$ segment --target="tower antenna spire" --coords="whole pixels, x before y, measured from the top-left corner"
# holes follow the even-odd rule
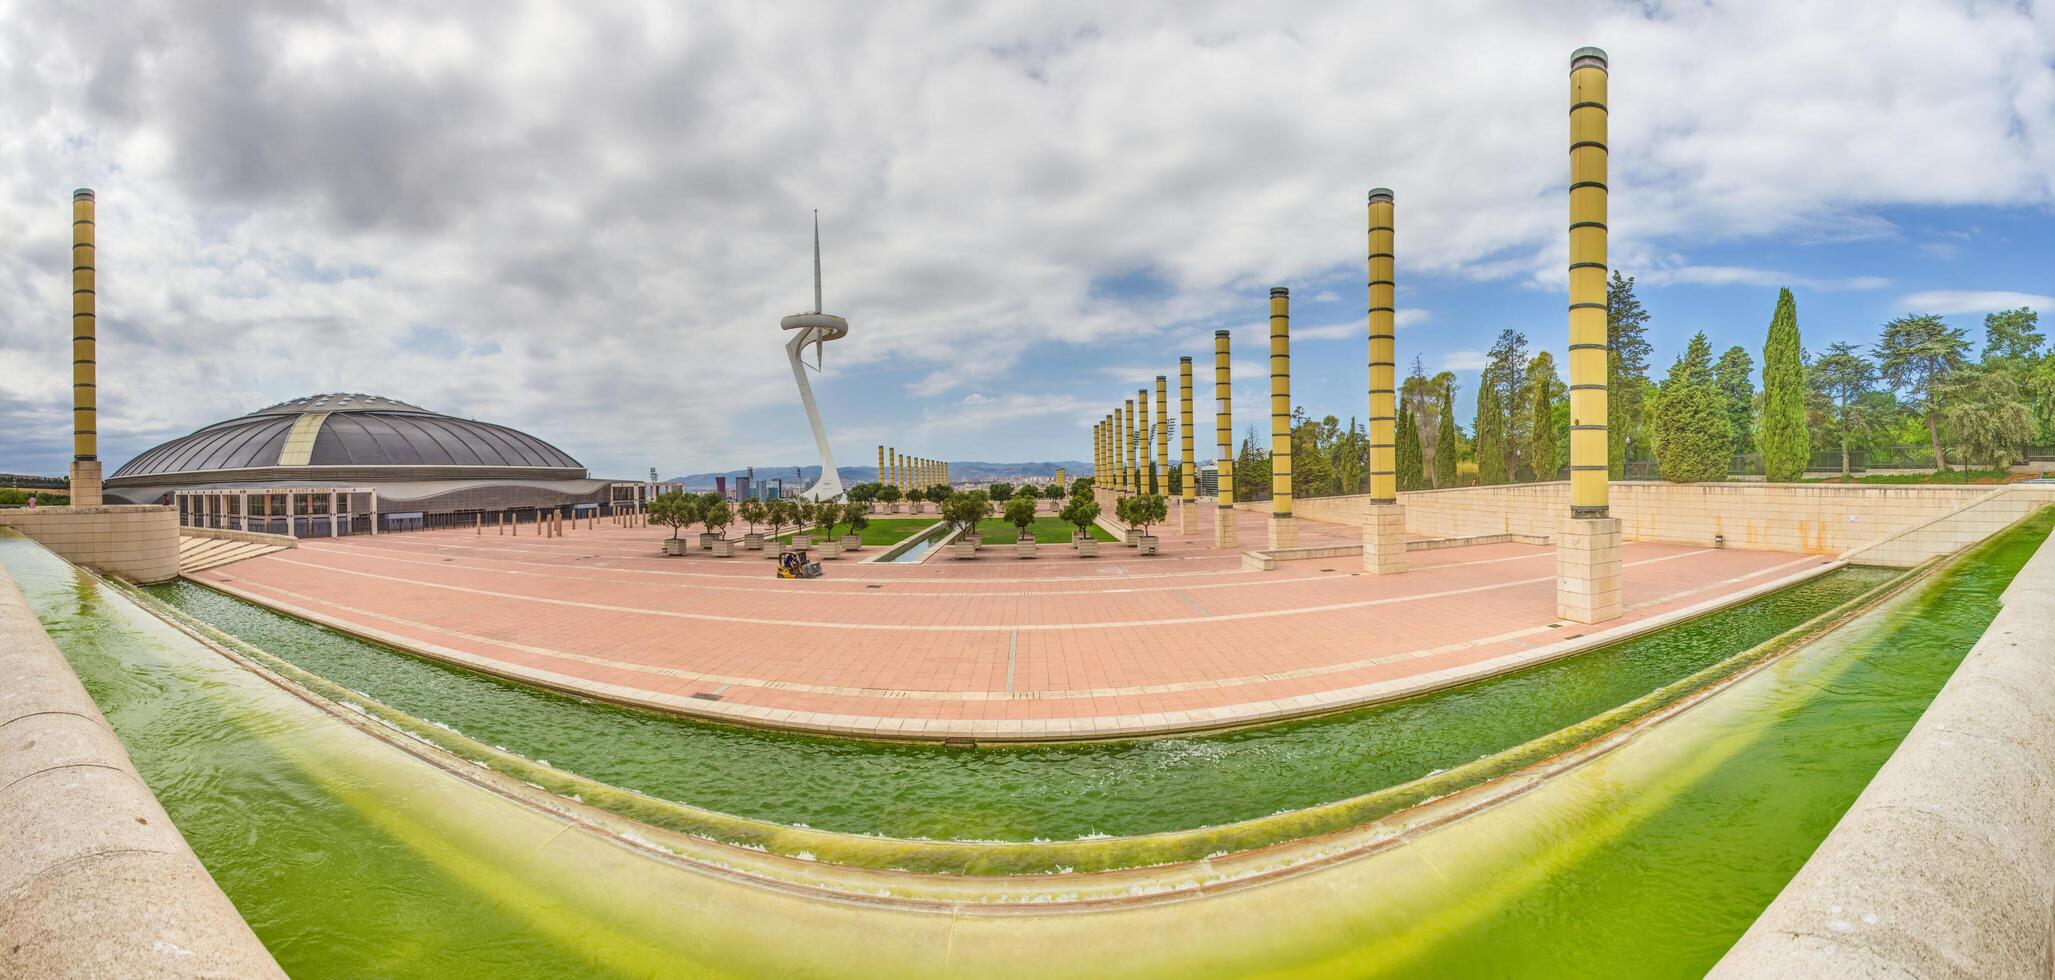
[[[814,288],[816,307],[814,312],[819,313],[823,312],[820,243],[818,209],[814,209]]]

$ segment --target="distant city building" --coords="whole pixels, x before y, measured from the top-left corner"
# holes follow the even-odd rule
[[[1197,495],[1205,497],[1217,497],[1219,472],[1217,464],[1208,463],[1197,468]]]

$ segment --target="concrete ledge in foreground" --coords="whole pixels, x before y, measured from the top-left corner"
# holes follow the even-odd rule
[[[2055,740],[2055,537],[2028,562],[2004,595],[2002,610],[1910,733],[1805,866],[1709,975],[1719,978],[2044,978],[2055,974]]]

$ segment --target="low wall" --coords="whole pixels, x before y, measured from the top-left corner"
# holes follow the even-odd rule
[[[62,557],[101,572],[145,584],[170,580],[178,574],[178,526],[175,508],[152,505],[105,505],[94,507],[45,507],[0,511],[0,527],[13,527]]]
[[[0,750],[0,893],[0,977],[283,977],[283,973],[207,873],[130,762],[121,744],[23,599],[4,567],[0,567]]]
[[[2049,539],[2003,594],[2001,611],[1912,730],[1807,863],[1710,974],[1725,978],[1956,977],[2044,977],[2055,975],[2055,692],[2055,566],[2055,538]]]
[[[225,540],[272,545],[287,548],[296,548],[298,539],[289,535],[229,529],[205,528],[178,526],[177,530],[178,536]]]
[[[1611,484],[1611,515],[1622,520],[1626,539],[1709,546],[1717,533],[1734,548],[1838,555],[1943,517],[1996,492],[2035,495],[2055,492],[2041,485],[1975,486],[1890,486],[1736,483],[1685,484],[1618,482]],[[1437,537],[1503,533],[1554,536],[1568,509],[1568,484],[1555,482],[1401,493],[1409,532]],[[1296,517],[1361,526],[1367,513],[1368,496],[1295,499]]]

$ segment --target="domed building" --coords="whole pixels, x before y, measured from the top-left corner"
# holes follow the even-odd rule
[[[610,481],[592,479],[579,461],[541,438],[502,425],[453,417],[389,398],[359,394],[323,394],[291,400],[209,426],[138,454],[105,481],[106,496],[115,502],[178,504],[183,524],[309,536],[490,523],[555,511],[573,517],[587,510],[607,510],[615,494]],[[638,496],[636,484],[621,484],[628,500]]]

